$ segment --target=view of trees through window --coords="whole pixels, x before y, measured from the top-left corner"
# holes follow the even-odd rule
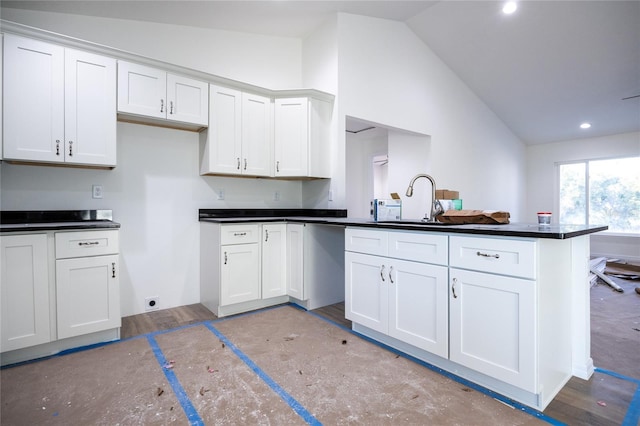
[[[559,165],[559,223],[564,224],[574,224],[609,225],[608,232],[640,234],[640,157],[629,158],[584,161]]]

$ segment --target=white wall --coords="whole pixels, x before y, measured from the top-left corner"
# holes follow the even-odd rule
[[[640,132],[634,132],[595,138],[589,138],[537,145],[527,146],[527,215],[525,219],[529,221],[535,221],[535,212],[542,210],[555,212],[558,208],[558,196],[556,163],[580,160],[602,159],[635,156],[640,156]],[[593,256],[617,257],[629,260],[640,260],[640,237],[624,237],[601,234],[594,234],[591,238],[591,251]]]
[[[513,221],[519,221],[523,216],[525,204],[525,146],[466,85],[423,43],[403,23],[348,14],[339,14],[338,18],[339,124],[344,126],[344,116],[350,116],[394,128],[431,136],[431,142],[424,169],[407,170],[407,174],[428,173],[434,177],[439,188],[460,191],[464,209],[494,209],[510,211]],[[346,182],[343,176],[334,176],[332,184],[334,195],[344,201]],[[343,133],[338,135],[337,150],[344,152],[345,138]]]

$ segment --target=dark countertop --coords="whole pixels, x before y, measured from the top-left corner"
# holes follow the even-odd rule
[[[417,220],[405,220],[393,222],[376,222],[370,219],[358,218],[346,218],[346,210],[272,209],[252,209],[248,210],[230,209],[200,209],[199,214],[199,220],[203,222],[224,223],[269,222],[286,221],[300,223],[300,222],[343,226],[354,226],[387,229],[436,232],[531,238],[566,239],[608,230],[608,225],[559,225],[541,226],[529,223],[517,223],[489,225],[485,224],[469,224],[461,225],[421,223]]]
[[[112,210],[44,210],[40,211],[0,211],[0,232],[31,231],[59,230],[82,229],[116,229],[120,228],[120,224],[112,221]]]

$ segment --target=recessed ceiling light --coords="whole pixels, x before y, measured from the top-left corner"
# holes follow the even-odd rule
[[[509,1],[504,4],[502,11],[506,14],[510,14],[514,13],[517,9],[517,3],[514,1]]]
[[[587,129],[591,127],[591,124],[587,122],[580,124],[580,128],[583,129]]]

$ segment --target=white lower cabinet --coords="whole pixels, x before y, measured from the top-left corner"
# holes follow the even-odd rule
[[[257,223],[253,222],[224,224],[203,221],[200,225],[201,232],[200,289],[201,303],[219,317],[245,312],[291,301],[307,309],[312,309],[344,301],[344,286],[342,280],[344,268],[344,235],[342,227],[297,223],[273,222]]]
[[[47,241],[47,234],[30,234],[26,235],[9,235],[0,237],[1,247],[0,310],[1,329],[0,352],[10,351],[45,343],[51,341],[50,322],[49,276]]]
[[[284,273],[286,230],[286,224],[235,223],[231,224],[203,223],[201,225],[201,302],[219,317],[230,315],[286,301],[286,295]]]
[[[0,341],[1,363],[5,365],[54,354],[62,350],[118,339],[121,323],[119,281],[119,230],[105,230],[49,231],[18,234],[3,234],[0,238],[2,247],[0,293],[1,337]]]
[[[450,360],[530,392],[536,392],[536,314],[535,281],[456,269],[451,269],[450,330]]]
[[[121,327],[119,280],[119,235],[117,230],[108,230],[104,231],[55,232],[56,264],[57,334],[60,339]]]
[[[57,326],[59,339],[72,337],[113,328],[120,327],[121,323],[119,304],[119,268],[118,255],[113,255],[56,260],[56,269]]]
[[[262,229],[262,266],[261,270],[262,276],[262,298],[265,299],[273,297],[283,296],[287,294],[287,225],[283,223],[275,223],[273,224],[263,224]]]
[[[345,231],[345,309],[347,318],[352,320],[354,330],[534,408],[543,410],[573,375],[589,368],[590,360],[574,355],[582,349],[573,345],[572,297],[587,291],[588,236],[566,240],[521,238],[479,235],[439,234],[449,245],[428,236],[427,232],[392,231],[353,227]]]
[[[354,230],[347,229],[346,244],[348,249],[364,251],[366,253],[349,251],[345,252],[345,309],[346,317],[354,322],[424,350],[444,357],[448,357],[448,267],[415,261],[408,261],[386,256],[366,254],[367,251],[378,253],[395,253],[397,247],[404,245],[403,241],[411,241],[411,245],[422,251],[426,247],[436,247],[437,252],[446,251],[446,238],[424,234],[399,233],[382,231]]]
[[[258,243],[252,243],[222,246],[221,258],[220,297],[220,305],[228,305],[260,299],[260,253]]]

